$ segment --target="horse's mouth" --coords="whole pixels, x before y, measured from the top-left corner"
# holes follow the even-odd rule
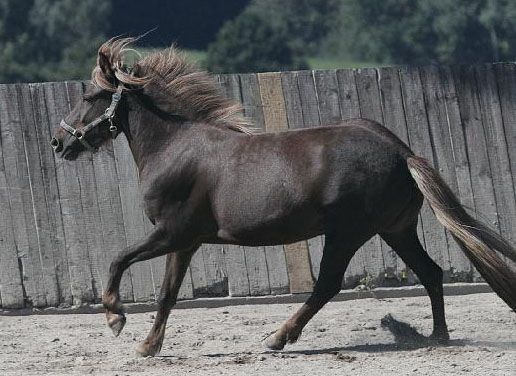
[[[65,148],[61,154],[61,157],[65,159],[66,160],[71,161],[75,160],[78,156],[78,153],[73,150],[69,148]]]

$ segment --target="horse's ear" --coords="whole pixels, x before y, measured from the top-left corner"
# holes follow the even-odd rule
[[[105,76],[108,80],[114,80],[115,78],[115,72],[110,61],[110,59],[108,55],[102,51],[100,50],[98,53],[98,65]]]

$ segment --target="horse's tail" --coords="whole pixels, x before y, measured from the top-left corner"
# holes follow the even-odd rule
[[[516,275],[504,262],[499,253],[516,263],[516,250],[504,239],[497,233],[470,216],[464,209],[454,194],[435,170],[429,164],[425,159],[411,155],[407,161],[409,171],[423,195],[427,199],[439,222],[449,230],[464,252],[491,287],[512,309],[516,312]]]

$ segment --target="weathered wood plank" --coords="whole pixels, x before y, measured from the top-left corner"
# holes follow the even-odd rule
[[[403,101],[399,76],[399,68],[395,67],[381,68],[377,70],[378,78],[378,83],[380,94],[382,109],[384,126],[398,136],[405,144],[409,145],[407,126],[403,106]],[[396,277],[403,283],[414,283],[415,279],[412,271],[405,264],[400,257],[396,257]],[[424,240],[421,220],[418,223],[418,231],[422,243],[424,244]]]
[[[0,212],[2,215],[0,222],[0,264],[2,268],[0,275],[0,293],[1,303],[3,308],[20,308],[24,306],[24,294],[22,282],[22,271],[18,268],[22,265],[18,257],[18,251],[15,234],[14,227],[16,223],[13,217],[17,215],[11,211],[10,192],[12,189],[8,183],[6,167],[10,168],[11,162],[4,156],[5,152],[4,143],[4,135],[7,131],[6,107],[13,103],[4,101],[5,94],[0,94],[0,136],[0,174]],[[0,85],[0,93],[6,93],[6,85]],[[6,166],[4,161],[6,158],[8,162]]]
[[[99,206],[97,198],[98,194],[96,187],[95,178],[93,167],[93,160],[94,156],[90,153],[86,151],[79,155],[76,161],[66,165],[75,164],[79,186],[79,195],[82,208],[82,212],[84,224],[82,231],[86,239],[89,257],[90,267],[92,274],[92,283],[94,298],[94,302],[100,302],[102,297],[102,280],[101,271],[103,267],[105,255]],[[75,105],[82,97],[84,88],[80,82],[65,82],[64,90],[66,90],[69,109],[72,109]],[[96,236],[88,236],[85,234],[96,234]]]
[[[434,158],[439,172],[447,184],[458,197],[459,191],[450,133],[450,125],[448,122],[448,112],[444,100],[444,96],[440,79],[439,68],[436,66],[428,66],[420,68],[420,74],[423,87],[425,103],[430,131],[432,138],[432,147]],[[448,245],[448,253],[450,269],[445,271],[444,279],[446,282],[462,280],[462,277],[468,280],[471,269],[471,265],[449,232],[446,230]],[[453,258],[455,263],[452,267],[451,255],[455,255]]]
[[[100,288],[103,292],[109,276],[109,265],[116,255],[127,246],[127,242],[124,227],[122,207],[119,191],[118,178],[112,140],[109,140],[102,145],[99,151],[92,156],[93,176],[93,181],[95,184],[96,202],[98,206],[98,214],[94,219],[99,221],[95,230],[101,234],[102,244],[94,256],[96,260]],[[130,276],[130,269],[123,276],[120,286],[120,296],[123,301],[134,301],[132,284]],[[84,208],[84,210],[92,210],[92,208]],[[83,90],[85,90],[84,85],[87,83],[83,83]],[[88,189],[92,189],[91,185]]]
[[[358,93],[355,78],[355,74],[354,70],[337,70],[336,74],[337,78],[340,111],[342,120],[361,117],[361,114]],[[365,257],[366,249],[371,245],[366,245],[361,247],[352,258],[344,275],[343,286],[347,288],[353,288],[366,276],[365,263]]]
[[[203,260],[205,268],[208,291],[208,296],[224,296],[228,294],[228,281],[222,245],[214,244],[203,244],[200,249],[203,253]]]
[[[285,104],[281,84],[281,75],[278,73],[260,73],[258,75],[262,104],[264,109],[264,118],[266,131],[271,132],[275,131],[286,130],[288,126]],[[307,241],[284,245],[291,292],[295,293],[311,291],[313,287],[313,283]]]
[[[494,227],[499,231],[499,225],[498,216],[487,147],[482,121],[481,109],[478,94],[474,68],[470,66],[455,66],[452,70],[457,92],[460,99],[459,105],[465,138],[467,146],[467,153],[472,183],[473,197],[475,204],[475,209],[477,218]],[[479,274],[474,268],[474,280],[482,280]]]
[[[22,151],[26,160],[27,174],[30,191],[30,202],[26,204],[33,206],[29,211],[33,217],[31,221],[34,227],[37,244],[37,249],[35,249],[35,256],[41,264],[42,270],[42,282],[45,293],[47,306],[55,306],[59,305],[60,297],[51,238],[50,234],[52,229],[48,227],[49,223],[44,184],[39,149],[49,145],[45,143],[39,143],[36,130],[36,120],[32,111],[32,101],[30,89],[29,85],[15,85],[16,90],[20,123],[20,127],[17,137],[23,136],[22,142],[24,150],[19,150],[20,154]]]
[[[341,115],[342,119],[360,118],[360,107],[357,88],[356,87],[355,74],[354,70],[348,69],[346,70],[337,70],[336,75],[337,75],[339,94],[339,102]]]
[[[433,156],[431,139],[420,78],[419,73],[419,69],[415,67],[404,67],[400,69],[400,80],[402,89],[404,109],[410,143],[410,145],[415,154],[426,158],[428,161],[433,162]],[[421,213],[422,226],[424,231],[424,235],[426,250],[436,263],[440,265],[443,270],[450,270],[447,239],[444,229],[437,221],[432,211],[426,201],[424,202]]]
[[[256,74],[248,74],[244,75],[232,75],[236,78],[225,83],[226,92],[229,97],[243,104],[244,108],[244,115],[254,120],[255,124],[261,131],[265,131],[264,117],[262,108],[258,78]],[[270,294],[270,285],[268,275],[268,266],[267,259],[264,247],[243,247],[246,263],[250,292],[251,295],[263,295]],[[286,273],[286,263],[285,269],[274,271]],[[277,268],[282,266],[278,264]]]
[[[28,169],[26,160],[21,121],[18,110],[19,105],[15,85],[1,85],[0,90],[0,111],[1,133],[6,180],[9,190],[9,195],[15,239],[17,246],[24,287],[26,292],[26,298],[30,305],[41,307],[47,304],[46,288],[44,282],[44,273],[40,258],[38,240],[36,234]]]
[[[121,135],[113,142],[113,148],[118,179],[118,187],[122,210],[124,227],[127,246],[134,244],[140,240],[145,236],[146,232],[144,217],[142,213],[142,202],[141,195],[138,184],[138,172],[131,153],[129,145],[125,137]],[[135,302],[154,300],[156,297],[155,285],[152,276],[151,266],[150,262],[140,262],[131,266],[126,278],[130,278],[133,289],[133,298]]]
[[[68,259],[60,200],[60,193],[58,188],[57,173],[57,167],[55,163],[53,150],[49,147],[45,147],[52,136],[51,131],[51,122],[47,109],[45,91],[45,87],[49,84],[30,84],[32,107],[35,120],[35,125],[33,130],[38,140],[39,146],[38,151],[40,155],[42,185],[44,190],[47,209],[47,217],[51,246],[54,256],[54,266],[56,273],[59,290],[59,304],[70,305],[73,303]]]
[[[392,283],[384,280],[396,280],[397,270],[397,260],[395,252],[378,236],[375,236],[364,245],[364,260],[366,272],[376,278],[379,284]],[[355,71],[355,79],[360,107],[361,117],[376,121],[382,125],[384,122],[379,89],[377,73],[375,69],[362,69]]]
[[[248,296],[250,293],[250,289],[244,250],[242,246],[232,245],[224,245],[224,257],[226,265],[229,295],[232,296]]]
[[[467,153],[467,147],[463,129],[458,97],[452,72],[449,67],[441,67],[439,73],[439,78],[443,96],[442,100],[446,114],[446,120],[450,138],[453,156],[453,161],[456,173],[458,196],[462,204],[475,215],[475,204],[473,194],[472,184]],[[464,253],[457,245],[455,241],[451,240],[453,245],[450,249],[451,276],[451,280],[470,281],[473,276],[473,266]]]
[[[477,80],[477,86],[480,103],[484,131],[486,138],[489,161],[491,169],[497,210],[500,223],[499,224],[502,236],[514,243],[516,239],[514,232],[516,228],[516,204],[511,169],[502,116],[495,73],[492,64],[486,64],[477,66],[475,71]]]
[[[311,92],[315,96],[317,96],[314,80],[310,72],[281,72],[282,89],[285,101],[285,106],[288,125],[288,129],[296,129],[317,126],[321,124],[319,110],[317,101],[312,100],[305,104],[302,103],[302,99],[305,103]],[[321,235],[307,240],[311,266],[312,274],[314,278],[318,279],[323,250],[323,240]],[[298,81],[300,73],[302,77],[301,85]]]
[[[513,125],[516,124],[516,67],[514,63],[494,64],[502,114],[502,118],[504,126],[505,139],[508,147],[511,174],[514,188],[516,185],[516,148],[511,146],[516,144],[516,127]]]
[[[94,301],[94,294],[92,280],[91,262],[89,258],[88,245],[84,232],[85,225],[80,194],[79,173],[75,162],[69,162],[56,157],[55,161],[59,194],[58,198],[60,203],[65,238],[65,242],[68,259],[68,267],[70,276],[71,290],[74,304]],[[46,108],[49,120],[50,131],[52,135],[61,119],[71,111],[65,83],[53,83],[45,85]]]

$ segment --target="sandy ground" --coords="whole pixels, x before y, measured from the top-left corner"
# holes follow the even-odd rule
[[[185,374],[208,375],[392,375],[516,375],[516,315],[493,293],[446,297],[448,323],[452,339],[448,346],[411,346],[396,344],[392,333],[380,327],[380,321],[388,312],[398,319],[409,323],[422,334],[429,335],[432,323],[428,298],[369,299],[329,303],[308,325],[298,343],[289,346],[282,352],[270,352],[260,344],[265,335],[273,331],[298,308],[298,304],[253,305],[206,309],[178,309],[173,312],[161,355],[154,358],[137,358],[134,351],[139,341],[144,339],[151,325],[153,313],[128,314],[128,322],[121,336],[115,339],[105,324],[103,314],[34,315],[30,316],[0,317],[0,375],[181,375]]]

